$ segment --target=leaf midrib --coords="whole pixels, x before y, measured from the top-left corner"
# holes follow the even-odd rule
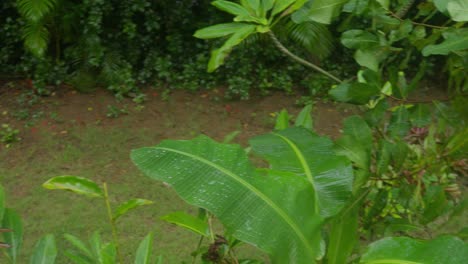
[[[270,199],[259,190],[255,187],[235,174],[228,170],[208,160],[190,153],[185,152],[174,149],[163,147],[155,147],[155,149],[159,149],[180,154],[191,158],[197,160],[210,166],[220,171],[234,180],[238,182],[249,190],[262,200],[266,204],[270,206],[280,217],[285,222],[289,225],[296,235],[305,246],[309,252],[313,252],[313,247],[309,243],[304,235],[299,228],[291,218],[278,206]]]

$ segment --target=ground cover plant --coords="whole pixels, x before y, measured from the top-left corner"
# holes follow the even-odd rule
[[[457,0],[449,1],[274,1],[270,0],[212,1],[213,6],[234,16],[233,23],[223,23],[231,17],[223,15],[204,23],[186,23],[199,27],[216,24],[197,30],[193,36],[205,39],[219,38],[214,42],[205,42],[196,48],[207,53],[210,43],[216,47],[210,55],[197,56],[197,66],[183,67],[183,78],[174,77],[173,59],[158,52],[145,54],[144,69],[152,66],[159,85],[181,84],[191,91],[203,83],[186,77],[195,76],[206,62],[209,71],[220,70],[227,74],[227,96],[249,97],[248,86],[257,85],[263,93],[274,88],[277,81],[284,91],[291,93],[293,80],[304,77],[302,65],[320,73],[330,80],[314,79],[311,83],[329,87],[328,96],[332,100],[357,106],[355,114],[343,120],[341,133],[333,139],[316,133],[316,120],[310,117],[310,100],[299,99],[307,105],[295,118],[285,110],[269,113],[268,125],[275,128],[271,133],[250,135],[248,148],[228,143],[250,124],[239,122],[234,132],[223,134],[223,144],[203,135],[191,140],[164,140],[156,146],[136,149],[131,154],[132,162],[148,177],[162,181],[187,202],[197,208],[190,213],[174,212],[162,216],[163,220],[194,232],[200,237],[197,242],[187,243],[192,248],[191,261],[206,263],[462,263],[467,258],[466,227],[455,222],[466,215],[467,136],[466,121],[467,60],[465,3]],[[129,15],[126,1],[116,8],[107,1],[83,4],[79,21],[91,19],[90,30],[77,35],[89,39],[89,31],[98,41],[101,51],[70,66],[66,50],[73,52],[76,47],[64,45],[67,41],[54,29],[54,21],[70,4],[45,0],[42,7],[35,7],[27,0],[19,1],[17,7],[23,19],[23,41],[38,63],[34,65],[35,81],[25,82],[36,94],[56,96],[54,90],[47,86],[54,78],[57,84],[66,79],[83,91],[90,91],[99,83],[104,84],[121,100],[128,95],[138,105],[134,109],[106,104],[104,111],[111,122],[141,112],[165,118],[164,127],[169,130],[181,124],[167,117],[167,113],[145,112],[142,103],[158,93],[143,93],[136,85],[146,80],[136,78],[133,69],[139,68],[132,58],[117,54],[126,49],[125,43],[142,42],[134,16],[155,4],[142,1],[131,6]],[[91,249],[77,237],[66,235],[66,239],[82,253],[60,249],[75,263],[124,263],[130,259],[146,264],[150,252],[157,252],[151,244],[152,234],[146,236],[138,250],[128,247],[122,255],[116,224],[118,212],[147,202],[136,199],[113,212],[104,179],[103,189],[92,180],[79,177],[66,176],[50,179],[43,186],[103,196],[110,224],[107,243],[102,244],[98,234],[90,235]],[[418,99],[428,81],[446,85],[447,96],[442,101]],[[324,67],[317,59],[324,60],[334,41],[339,46],[337,54],[347,55],[350,66]],[[123,35],[105,34],[106,16],[110,10],[117,12],[110,17],[124,20]],[[257,45],[266,45],[267,68],[260,63],[252,64],[242,56],[246,50],[259,51]],[[38,243],[32,256],[42,256],[48,249],[55,260],[54,236],[48,235]],[[297,62],[287,71],[296,72],[296,76],[271,73],[268,67],[282,66],[281,53]],[[237,255],[244,243],[254,245],[268,255],[268,259]],[[169,51],[183,46],[183,39],[169,33],[165,39]],[[21,228],[7,217],[4,227],[14,230],[3,234],[10,242]],[[197,112],[192,110],[188,122],[191,136],[207,133],[191,119]],[[2,134],[13,145],[18,138],[19,130],[5,129]],[[169,22],[161,19],[154,32],[171,32]],[[222,114],[225,119],[236,114],[231,104],[225,104]],[[204,85],[219,85],[214,75],[205,74]],[[10,260],[15,261],[19,242],[8,249]],[[10,116],[29,120],[29,110]],[[49,72],[54,68],[51,80],[41,79],[41,73]],[[176,5],[196,6],[194,1],[179,1]],[[162,100],[171,101],[168,88],[161,95]],[[109,45],[117,38],[128,40],[121,45]],[[96,109],[89,105],[82,108],[92,114]],[[245,76],[253,73],[259,78],[255,82]],[[46,34],[54,34],[55,48]],[[71,148],[69,159],[80,152]],[[31,115],[40,120],[44,112]],[[143,51],[134,48],[135,58]],[[50,118],[57,122],[59,116],[51,114]],[[431,78],[433,72],[444,73]],[[96,125],[105,121],[97,118]]]

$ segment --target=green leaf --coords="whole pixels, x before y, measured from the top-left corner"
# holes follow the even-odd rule
[[[355,104],[363,105],[367,103],[374,97],[379,95],[380,91],[377,86],[364,83],[356,83],[358,82],[348,83],[345,82],[329,90],[329,95],[335,100],[341,102],[345,102]]]
[[[132,151],[131,156],[132,160],[141,171],[151,178],[169,183],[180,196],[190,204],[209,210],[221,221],[229,232],[236,238],[242,241],[253,244],[270,254],[274,262],[281,263],[313,263],[319,248],[321,218],[311,209],[310,202],[314,203],[314,195],[309,190],[307,183],[304,179],[293,174],[283,173],[267,170],[268,176],[260,176],[250,163],[244,149],[237,145],[220,144],[203,135],[193,140],[176,141],[170,140],[165,140],[155,147],[143,148]]]
[[[57,255],[57,249],[54,237],[52,234],[49,234],[39,240],[36,245],[33,251],[33,254],[31,259],[30,264],[51,264],[55,263],[55,259]]]
[[[16,263],[19,255],[19,251],[22,243],[23,235],[23,227],[21,219],[19,215],[12,209],[6,208],[4,212],[4,215],[2,223],[2,228],[11,229],[12,231],[3,233],[4,240],[10,247],[5,249],[8,255],[12,261],[12,263]]]
[[[100,251],[100,263],[105,264],[113,264],[117,263],[116,260],[116,249],[113,243],[108,243],[104,244]]]
[[[223,37],[236,33],[238,30],[243,28],[247,24],[239,23],[227,23],[223,24],[219,24],[207,27],[200,29],[195,32],[194,37],[202,39],[207,39]]]
[[[347,259],[351,254],[358,239],[358,214],[361,203],[360,199],[351,203],[335,218],[331,222],[328,248],[326,257],[328,264],[338,264],[347,263]]]
[[[382,175],[388,171],[389,166],[391,158],[391,151],[393,146],[392,143],[386,140],[381,140],[380,145],[379,151],[377,153],[377,165],[376,163],[377,171],[377,175]]]
[[[271,16],[275,16],[275,15],[280,13],[284,11],[287,8],[293,4],[297,0],[276,0],[275,3],[274,8],[273,8]],[[301,1],[304,2],[306,1]]]
[[[27,50],[31,52],[34,56],[38,57],[42,57],[47,49],[48,44],[49,40],[49,33],[46,27],[40,22],[27,22],[22,31],[22,37],[24,40],[24,44]]]
[[[298,115],[295,122],[295,126],[298,127],[303,127],[308,129],[312,131],[313,129],[313,121],[311,116],[312,106],[313,105],[309,104],[305,106]]]
[[[91,197],[103,197],[103,192],[101,188],[93,181],[85,178],[73,176],[59,176],[50,179],[44,183],[43,182],[43,187],[47,189],[51,189],[66,190],[74,192],[83,195]]]
[[[340,40],[343,45],[348,48],[353,49],[363,49],[372,47],[380,45],[379,44],[379,42],[378,37],[371,33],[363,30],[353,29],[354,30],[349,30],[344,32],[341,36]]]
[[[95,262],[91,259],[81,254],[74,252],[70,250],[65,250],[64,253],[65,256],[74,263],[77,264],[94,264]]]
[[[213,5],[219,9],[223,11],[227,12],[236,16],[249,16],[250,14],[248,10],[242,6],[236,3],[230,1],[218,0],[217,1],[213,1],[212,4]]]
[[[86,257],[91,258],[92,258],[93,254],[92,253],[87,247],[84,242],[83,242],[77,237],[70,234],[64,234],[64,238],[68,241],[74,246],[78,249],[83,252]]]
[[[388,129],[392,137],[402,137],[406,136],[411,127],[410,125],[409,118],[409,114],[407,108],[403,105],[396,108],[392,115]]]
[[[17,6],[18,10],[26,19],[27,20],[35,22],[39,21],[53,9],[56,3],[56,0],[18,0],[17,2]]]
[[[342,157],[336,156],[333,150],[333,142],[329,139],[324,137],[320,137],[305,128],[297,127],[293,127],[287,129],[252,138],[250,143],[254,152],[267,160],[273,170],[292,172],[307,179],[316,196],[314,208],[323,217],[330,217],[338,213],[351,194],[353,177],[351,167],[348,161]]]
[[[292,20],[297,23],[300,23],[308,21],[313,21],[318,22],[324,24],[330,24],[334,18],[338,15],[342,6],[349,0],[315,0],[305,5],[300,9],[292,14]]]
[[[256,30],[256,25],[243,24],[242,28],[241,28],[236,32],[224,43],[222,47],[213,51],[212,52],[210,60],[208,66],[208,72],[212,72],[224,63],[225,57],[229,54],[233,47],[237,45]]]
[[[272,9],[276,1],[274,0],[261,0],[262,10],[263,8],[264,12],[267,12]]]
[[[434,44],[426,46],[422,51],[423,56],[436,55],[447,55],[451,52],[462,51],[460,50],[468,49],[468,28],[462,28],[451,31],[444,32],[443,35],[445,39],[442,43],[438,44]]]
[[[460,22],[464,22],[468,21],[468,2],[465,0],[452,0],[448,2],[447,7],[448,12],[451,18],[455,21]]]
[[[447,9],[448,2],[451,0],[433,0],[433,2],[435,6],[441,13],[448,14]]]
[[[388,102],[387,100],[382,100],[378,102],[378,103],[373,109],[369,109],[364,115],[364,117],[367,123],[372,127],[378,126],[384,119],[386,112],[389,107]]]
[[[357,142],[353,136],[344,135],[335,141],[336,147],[336,154],[345,156],[354,163],[356,167],[360,168],[366,171],[369,170],[370,160],[370,153],[367,152],[366,149]]]
[[[286,109],[282,109],[278,115],[278,116],[276,119],[276,121],[274,129],[277,130],[283,130],[289,127],[289,117],[288,113]]]
[[[134,264],[150,264],[152,249],[153,242],[154,238],[154,233],[150,232],[142,241],[139,245],[136,254],[135,260]]]
[[[365,49],[366,50],[358,49],[354,54],[354,58],[358,64],[364,67],[366,67],[376,72],[380,71],[379,70],[379,64],[380,60],[376,54],[375,50]]]
[[[144,199],[140,199],[136,198],[137,199],[131,199],[125,202],[118,207],[115,212],[113,216],[113,219],[116,220],[121,216],[125,214],[130,210],[134,209],[141,206],[152,204],[153,202],[149,200]]]
[[[362,257],[360,263],[372,264],[395,263],[410,263],[414,264],[418,263],[431,264],[444,264],[448,263],[453,264],[464,264],[468,258],[468,245],[458,238],[451,236],[442,236],[435,239],[426,241],[418,240],[407,237],[388,237],[377,241],[369,245],[367,251]]]
[[[349,117],[344,120],[344,126],[343,131],[345,135],[353,137],[363,148],[366,151],[370,153],[372,150],[372,141],[373,143],[372,131],[363,118],[359,116],[355,115]]]
[[[160,218],[167,222],[172,223],[196,233],[197,234],[207,237],[210,235],[209,227],[205,220],[204,221],[198,218],[183,212],[175,212],[164,216]]]

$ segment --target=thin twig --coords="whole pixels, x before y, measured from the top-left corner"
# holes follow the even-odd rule
[[[290,51],[279,41],[271,30],[268,33],[271,38],[279,50],[294,60],[321,73],[339,83],[340,83],[344,82],[338,78],[320,67],[297,56]]]
[[[431,28],[440,29],[448,29],[448,27],[442,26],[433,25],[429,24],[416,22],[411,20],[409,20],[413,25],[417,25]],[[405,21],[404,20],[396,14],[390,10],[385,10],[393,17],[397,19],[401,22]]]

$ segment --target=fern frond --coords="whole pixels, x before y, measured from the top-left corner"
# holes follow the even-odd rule
[[[321,59],[327,57],[331,52],[334,46],[332,36],[328,29],[323,25],[318,23],[312,22],[305,22],[298,24],[291,21],[285,24],[284,29],[287,36],[292,41],[300,46],[313,55]]]
[[[18,10],[22,15],[25,19],[33,22],[37,22],[40,20],[53,9],[56,4],[57,0],[18,0],[17,2],[17,6]]]
[[[49,38],[49,33],[46,27],[40,22],[28,22],[23,28],[22,36],[24,40],[24,44],[27,50],[28,50],[36,56],[38,57],[42,57],[47,49]]]

